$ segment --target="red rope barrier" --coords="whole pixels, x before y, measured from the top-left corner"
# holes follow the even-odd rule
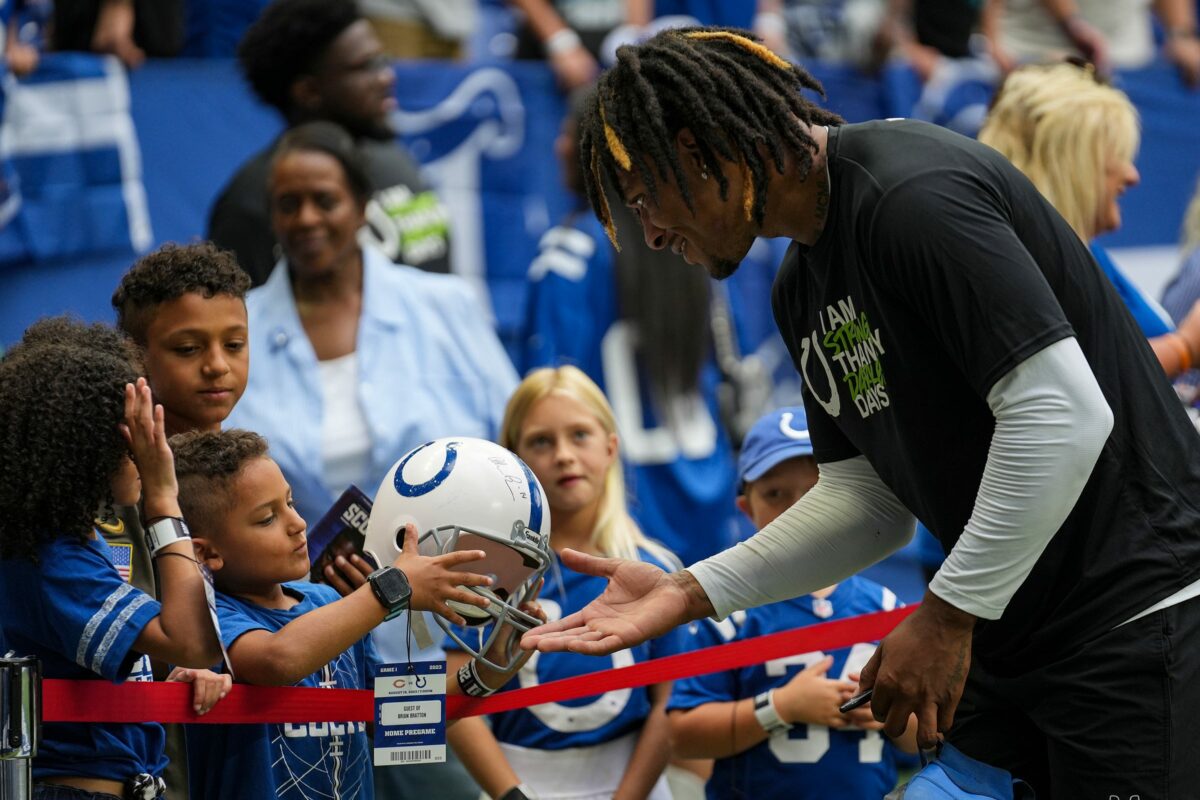
[[[207,714],[198,718],[191,707],[191,684],[59,680],[48,679],[43,682],[43,718],[44,722],[141,722],[227,724],[373,720],[373,691],[291,687],[233,686],[231,692]],[[814,625],[539,685],[505,692],[484,699],[447,696],[447,717],[451,719],[492,713],[597,695],[602,693],[742,667],[801,653],[846,647],[856,643],[881,639],[917,606],[908,607]]]

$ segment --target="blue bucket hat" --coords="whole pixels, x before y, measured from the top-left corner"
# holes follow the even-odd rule
[[[743,488],[745,483],[757,480],[778,464],[789,459],[814,455],[807,424],[806,415],[803,406],[793,406],[779,409],[766,414],[754,424],[744,439],[737,466],[738,486]]]

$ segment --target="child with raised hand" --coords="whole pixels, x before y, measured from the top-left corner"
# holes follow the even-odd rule
[[[213,573],[223,637],[237,680],[251,684],[361,689],[367,687],[374,653],[366,634],[382,622],[407,610],[434,611],[461,625],[464,621],[445,601],[484,607],[488,600],[461,587],[490,585],[490,577],[453,570],[483,557],[483,551],[469,550],[429,558],[418,555],[416,529],[408,525],[404,550],[387,569],[406,578],[412,595],[398,598],[384,588],[397,576],[379,574],[344,597],[328,586],[303,581],[309,571],[305,522],[295,511],[290,488],[260,435],[232,428],[222,432],[194,432],[174,437],[181,502],[196,528],[196,555]],[[371,755],[363,722],[301,724],[198,725],[188,731],[191,798],[269,797],[286,798],[329,797],[372,798]]]
[[[705,792],[708,798],[745,797],[757,800],[823,798],[880,798],[895,786],[897,771],[893,745],[884,739],[868,705],[842,715],[837,707],[856,692],[858,672],[874,651],[875,643],[863,643],[831,652],[810,652],[747,667],[676,681],[667,709],[675,753],[686,758],[716,758]],[[818,471],[802,406],[773,411],[760,419],[747,434],[738,463],[739,507],[759,530],[792,505],[817,483]],[[688,627],[694,649],[745,639],[827,621],[895,608],[898,600],[891,591],[857,575],[808,595],[734,614],[720,623],[702,619]],[[906,735],[905,748],[915,753],[915,725]]]
[[[192,561],[190,540],[180,517],[171,454],[163,431],[163,410],[152,403],[149,388],[118,348],[35,340],[22,342],[0,364],[0,593],[0,606],[9,611],[0,618],[0,650],[39,657],[45,677],[78,680],[152,680],[147,656],[191,668],[203,668],[221,659],[204,595],[203,578]],[[34,798],[127,796],[156,797],[164,768],[163,731],[159,724],[48,723],[33,768]],[[130,482],[126,463],[131,455],[138,470],[153,552],[161,574],[162,604],[126,583],[111,559],[107,543],[95,530],[94,513],[111,493]],[[197,681],[196,710],[206,712],[228,687],[227,678],[200,670],[186,674]],[[88,327],[66,338],[117,336],[100,326]]]
[[[679,568],[675,556],[643,535],[627,512],[613,411],[597,385],[576,367],[535,369],[522,381],[507,404],[499,443],[515,452],[529,466],[545,490],[552,526],[550,543],[556,557],[537,601],[551,621],[579,610],[603,591],[606,580],[571,571],[556,558],[565,547],[588,553],[646,560],[668,570]],[[451,733],[451,741],[466,766],[490,797],[512,800],[529,797],[586,800],[605,798],[670,798],[663,774],[669,755],[665,707],[671,684],[657,684],[562,704],[547,704],[491,716],[490,730],[479,718],[463,719]],[[677,652],[677,637],[673,634],[613,655],[611,661],[565,652],[535,654],[505,688],[523,687],[640,662]],[[454,673],[467,657],[460,651],[448,651],[448,671]]]

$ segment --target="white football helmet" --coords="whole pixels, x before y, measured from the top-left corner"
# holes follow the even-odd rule
[[[491,587],[461,587],[489,599],[486,609],[449,601],[449,605],[472,625],[496,621],[485,639],[482,628],[475,647],[463,639],[441,615],[434,617],[455,643],[493,669],[507,673],[520,654],[515,635],[501,665],[486,657],[504,622],[523,632],[541,624],[540,620],[518,609],[530,597],[551,562],[549,511],[542,486],[527,465],[511,451],[489,441],[468,437],[450,437],[428,442],[410,451],[391,467],[380,485],[369,518],[364,550],[380,566],[391,564],[401,550],[405,525],[412,522],[418,530],[420,555],[435,556],[461,550],[484,550],[486,558],[457,568],[493,577]]]

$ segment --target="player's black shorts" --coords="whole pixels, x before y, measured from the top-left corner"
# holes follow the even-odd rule
[[[1011,771],[1034,786],[1039,800],[1197,800],[1200,796],[1200,597],[1138,619],[1081,645],[1068,657],[1015,678],[999,678],[974,662],[948,739],[968,755]]]

